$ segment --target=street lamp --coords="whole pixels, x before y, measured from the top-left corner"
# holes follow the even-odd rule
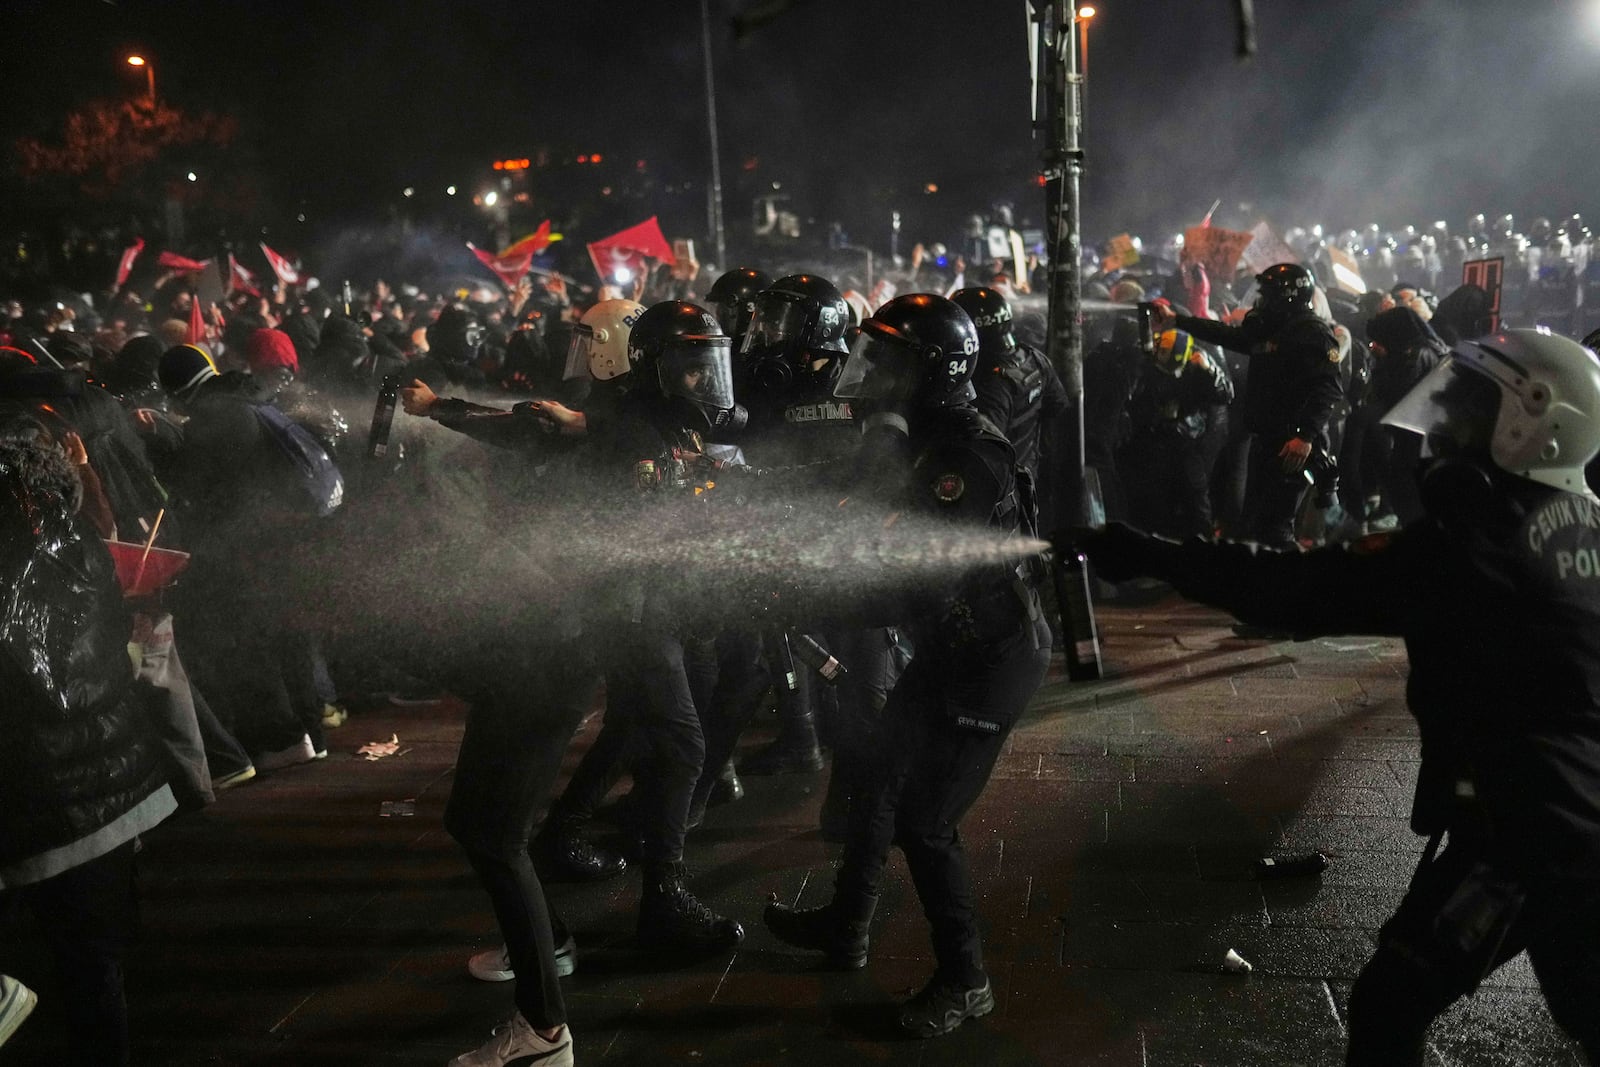
[[[1082,80],[1080,84],[1080,97],[1086,97],[1086,87],[1088,68],[1088,52],[1089,24],[1098,12],[1093,5],[1082,5],[1077,8],[1075,21],[1077,25],[1080,51],[1079,75]]]
[[[134,54],[127,57],[126,63],[134,68],[143,67],[147,76],[148,96],[150,105],[154,108],[156,101],[156,96],[153,64],[141,55]]]

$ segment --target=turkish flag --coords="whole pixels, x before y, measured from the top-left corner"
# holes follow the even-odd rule
[[[601,282],[611,281],[619,267],[627,269],[631,281],[645,268],[644,259],[654,259],[669,264],[676,263],[671,247],[661,231],[657,217],[653,216],[643,222],[611,236],[586,245]]]
[[[201,300],[197,292],[192,298],[187,332],[185,338],[185,344],[200,345],[205,341],[205,326]]]
[[[240,291],[256,297],[261,295],[254,275],[240,264],[231,252],[229,258],[229,271],[228,292]]]
[[[158,266],[170,268],[180,272],[197,272],[203,270],[212,261],[208,260],[200,261],[194,260],[169,251],[162,251],[158,258]]]
[[[299,282],[299,273],[288,260],[274,251],[264,243],[259,244],[274,273],[282,284],[291,285]]]
[[[524,237],[499,252],[495,258],[502,260],[515,260],[525,256],[536,256],[551,244],[550,221],[546,218],[535,232]]]
[[[115,288],[120,290],[126,283],[135,261],[142,251],[145,245],[144,239],[139,236],[134,244],[125,249],[120,258]]]
[[[498,256],[475,247],[472,243],[468,242],[467,246],[483,265],[496,274],[507,287],[514,289],[531,268],[533,255],[529,252],[515,257]]]

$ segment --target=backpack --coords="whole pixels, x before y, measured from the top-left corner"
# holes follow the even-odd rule
[[[266,437],[278,447],[291,465],[298,483],[308,499],[310,509],[318,518],[330,516],[343,502],[344,484],[341,473],[325,449],[308,431],[271,404],[255,404],[254,410]]]

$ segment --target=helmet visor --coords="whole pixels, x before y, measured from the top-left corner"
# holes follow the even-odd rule
[[[917,352],[904,342],[873,331],[871,319],[853,343],[834,391],[837,398],[881,401],[909,399],[917,379]]]
[[[734,402],[730,355],[731,341],[725,337],[702,337],[668,344],[657,363],[660,385],[664,395],[682,397],[708,408],[732,409]]]
[[[1491,378],[1470,368],[1454,357],[1442,362],[1416,384],[1381,420],[1382,424],[1420,434],[1425,442],[1424,454],[1432,456],[1464,452],[1488,453],[1501,401],[1501,389]]]
[[[742,355],[750,355],[766,349],[786,348],[791,341],[803,335],[807,314],[805,306],[780,294],[765,293],[757,296],[754,302],[754,310],[740,350]]]
[[[590,360],[594,342],[593,328],[580,324],[573,324],[571,331],[563,374],[563,380],[583,379],[592,377]]]

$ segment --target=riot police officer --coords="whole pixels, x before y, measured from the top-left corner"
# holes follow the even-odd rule
[[[795,909],[773,902],[764,917],[775,935],[789,944],[825,952],[836,967],[864,967],[869,947],[868,931],[891,845],[900,844],[930,924],[938,968],[928,983],[898,1014],[901,1028],[922,1038],[942,1034],[993,1009],[994,997],[983,964],[972,883],[957,826],[981,792],[1015,721],[1043,678],[1049,657],[1049,637],[1032,583],[1012,568],[990,563],[961,573],[944,584],[907,592],[901,602],[883,607],[914,632],[914,656],[887,700],[871,783],[851,807],[849,831],[831,902],[818,909]],[[999,430],[972,406],[979,341],[968,314],[943,297],[914,294],[893,299],[865,321],[834,392],[851,405],[864,430],[865,474],[877,483],[871,506],[935,516],[958,527],[1009,534],[1025,526],[1016,491],[1014,451]]]
[[[1344,395],[1340,365],[1343,356],[1332,326],[1314,312],[1315,282],[1311,272],[1298,264],[1282,263],[1257,274],[1258,293],[1255,305],[1238,327],[1191,316],[1179,316],[1158,304],[1153,318],[1156,331],[1178,328],[1199,340],[1250,356],[1243,408],[1244,424],[1253,436],[1247,491],[1247,535],[1262,543],[1282,547],[1295,545],[1295,520],[1301,498],[1309,484],[1310,467],[1330,454],[1330,422]]]
[[[673,588],[642,585],[631,577],[596,602],[588,631],[605,639],[601,657],[607,685],[607,729],[615,732],[616,744],[591,746],[550,817],[559,820],[571,797],[605,795],[594,783],[609,783],[625,745],[633,754],[634,789],[644,871],[638,930],[643,943],[690,950],[713,950],[736,945],[744,935],[739,923],[710,911],[687,888],[682,860],[691,797],[705,758],[705,743],[685,667],[684,631],[671,606]],[[584,486],[589,508],[598,503],[674,507],[689,499],[680,456],[704,454],[704,438],[725,428],[736,415],[728,339],[712,315],[692,303],[671,300],[652,306],[636,319],[628,336],[628,358],[635,385],[622,396],[615,420],[603,436],[588,430],[586,454],[572,472]]]
[[[749,390],[741,397],[750,411],[750,425],[742,447],[750,462],[759,467],[774,468],[823,463],[854,452],[860,440],[848,404],[833,395],[846,352],[842,339],[849,320],[849,309],[837,287],[819,275],[803,273],[782,277],[754,296],[752,316],[738,358]],[[741,773],[765,775],[821,769],[822,762],[816,725],[818,697],[806,672],[790,672],[775,661],[781,655],[782,635],[768,634],[764,642],[776,689],[781,734],[772,744],[740,762]],[[718,725],[718,741],[710,757],[713,763],[721,750],[730,747],[752,709],[727,708]],[[877,651],[887,656],[887,646]]]
[[[954,292],[949,299],[969,314],[978,330],[980,359],[974,372],[975,406],[1004,432],[1016,453],[1018,463],[1029,473],[1040,496],[1039,504],[1041,528],[1052,529],[1053,499],[1051,490],[1057,480],[1044,465],[1062,454],[1057,438],[1070,403],[1060,378],[1044,353],[1030,345],[1019,342],[1014,332],[1012,307],[1001,293],[989,287],[969,287]]]
[[[741,345],[754,313],[754,297],[773,283],[771,277],[758,269],[745,267],[727,271],[716,280],[706,294],[705,300],[717,318],[725,333],[732,339],[735,350]],[[736,394],[740,383],[737,376],[738,366],[736,362]]]
[[[1461,343],[1390,411],[1384,422],[1423,437],[1419,476],[1426,516],[1401,530],[1305,553],[1260,552],[1234,543],[1170,542],[1114,525],[1079,540],[1103,575],[1114,580],[1146,573],[1169,581],[1188,597],[1227,609],[1248,622],[1307,634],[1390,634],[1404,637],[1410,661],[1407,701],[1420,726],[1422,761],[1411,817],[1412,829],[1431,839],[1417,872],[1351,993],[1348,1062],[1353,1065],[1422,1064],[1425,1030],[1434,1018],[1512,956],[1527,950],[1553,1016],[1596,1061],[1600,1049],[1600,810],[1600,502],[1584,483],[1584,464],[1600,451],[1600,359],[1575,342],[1535,330],[1512,330]]]

